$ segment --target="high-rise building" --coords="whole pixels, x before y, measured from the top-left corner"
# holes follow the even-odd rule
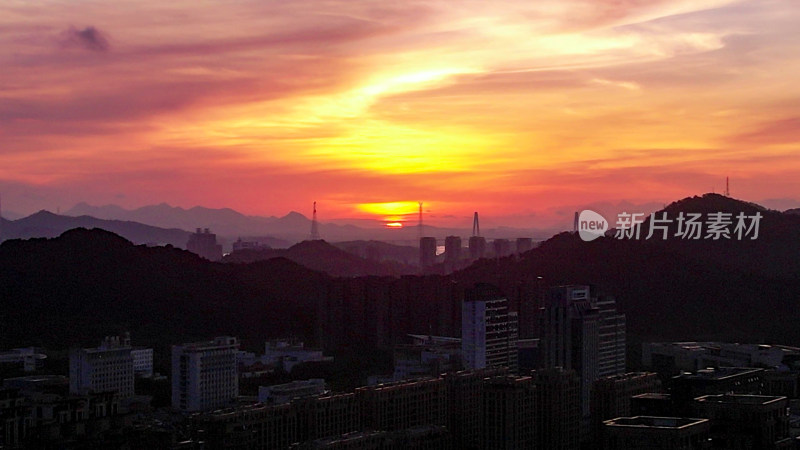
[[[469,250],[471,259],[479,259],[484,257],[486,253],[486,239],[481,236],[471,236],[469,239]]]
[[[580,396],[580,379],[574,371],[560,368],[534,370],[531,375],[536,388],[537,400],[536,404],[538,409],[536,427],[537,446],[534,448],[553,450],[576,450],[580,448],[580,431],[581,419]]]
[[[509,311],[508,299],[495,287],[487,284],[479,284],[465,292],[465,300],[462,305],[462,349],[465,367],[469,369],[477,369],[507,367],[513,372],[517,370],[517,356],[516,343],[518,336],[517,330],[518,320],[517,313]]]
[[[71,349],[69,354],[70,376],[70,393],[84,395],[94,392],[117,392],[120,398],[126,398],[134,395],[134,360],[131,354],[130,337],[127,335],[121,339],[117,336],[104,338],[100,346],[96,348]]]
[[[525,253],[533,248],[533,243],[532,238],[516,238],[516,252],[519,254]]]
[[[239,344],[237,337],[217,337],[212,341],[173,345],[172,350],[172,408],[182,411],[203,411],[230,405],[238,397],[238,376],[236,360]]]
[[[562,367],[568,370],[573,370],[579,375],[581,382],[581,408],[584,418],[588,420],[591,387],[599,375],[599,311],[592,302],[589,287],[572,285],[554,288],[550,290],[545,301],[541,343],[544,368]]]
[[[462,242],[460,236],[447,236],[445,239],[445,262],[452,264],[457,264],[461,259]]]
[[[615,301],[609,297],[594,298],[588,285],[571,285],[552,288],[545,297],[544,306],[541,311],[541,342],[543,367],[562,367],[576,371],[581,379],[581,402],[584,419],[588,418],[592,386],[595,380],[604,376],[611,376],[625,373],[626,359],[626,344],[625,315],[617,313]]]
[[[436,260],[436,252],[437,242],[435,237],[422,237],[420,240],[420,266],[424,268],[429,267],[435,264]]]
[[[483,448],[487,450],[505,450],[532,449],[536,448],[536,427],[532,425],[537,423],[536,392],[535,386],[531,377],[519,377],[511,375],[492,378],[486,381],[484,389],[484,433]]]
[[[477,450],[482,448],[483,436],[484,398],[485,380],[489,378],[507,374],[507,369],[484,369],[482,370],[468,370],[448,373],[444,375],[448,400],[448,421],[447,425],[452,434],[454,448],[468,450]]]
[[[210,232],[208,228],[203,229],[197,228],[195,233],[190,236],[186,246],[187,250],[196,254],[204,258],[212,261],[216,261],[222,258],[222,246],[216,243],[216,234]]]
[[[598,377],[607,377],[626,373],[626,316],[617,312],[615,300],[611,297],[599,296],[596,302],[596,306],[599,311],[599,340]]]

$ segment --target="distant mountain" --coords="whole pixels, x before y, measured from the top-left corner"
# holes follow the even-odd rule
[[[87,216],[72,217],[54,214],[44,210],[27,217],[12,221],[3,220],[2,228],[0,230],[0,240],[48,237],[55,237],[68,230],[75,228],[98,228],[115,233],[137,244],[168,244],[181,248],[185,247],[190,233],[179,229],[168,229],[151,226],[131,221],[105,220]]]
[[[209,262],[190,252],[174,248],[134,246],[123,238],[103,230],[74,229],[52,239],[9,240],[0,244],[0,338],[0,348],[27,345],[40,345],[52,348],[95,344],[99,337],[129,330],[140,345],[156,346],[157,355],[169,355],[169,344],[201,339],[225,334],[238,336],[253,344],[262,345],[264,337],[279,337],[291,334],[312,338],[314,306],[325,289],[326,276],[309,270],[283,258],[245,266]]]
[[[97,207],[83,203],[79,203],[65,213],[65,215],[74,216],[87,215],[104,219],[129,220],[160,227],[175,228],[192,231],[198,228],[209,228],[214,232],[221,235],[233,237],[238,236],[267,234],[265,225],[278,220],[274,217],[267,217],[247,216],[228,208],[214,209],[197,206],[189,209],[171,206],[165,203],[146,206],[132,210],[127,210],[116,205],[109,205]]]
[[[127,210],[115,205],[93,206],[80,202],[64,214],[71,216],[87,215],[108,220],[129,220],[160,227],[177,228],[192,231],[198,228],[208,228],[217,235],[225,250],[229,252],[231,242],[240,237],[246,240],[254,236],[276,238],[293,244],[310,238],[311,220],[299,212],[293,211],[282,217],[274,217],[248,216],[228,208],[212,209],[197,206],[189,209],[171,206],[165,203],[147,206],[132,210]],[[388,229],[377,226],[370,228],[344,223],[327,223],[320,220],[319,229],[321,237],[329,242],[368,240],[393,241],[402,241],[416,246],[418,231],[413,225],[400,230]],[[531,237],[542,239],[552,235],[548,230],[529,230],[500,227],[484,229],[484,236],[491,238],[504,238]],[[425,226],[426,235],[435,236],[440,239],[450,235],[457,235],[466,238],[471,234],[468,228],[445,228]]]
[[[332,276],[347,277],[372,276],[398,276],[418,273],[418,269],[413,266],[391,262],[370,261],[342,250],[322,240],[300,242],[287,249],[248,249],[237,251],[225,256],[221,262],[236,263],[249,263],[268,260],[275,258],[285,258],[310,269],[326,273]]]
[[[159,227],[178,228],[192,232],[197,228],[208,228],[217,235],[226,250],[230,250],[230,242],[240,237],[257,236],[282,240],[292,243],[299,242],[309,238],[312,221],[300,213],[293,211],[282,217],[247,216],[229,208],[214,209],[197,206],[189,209],[171,206],[165,203],[146,206],[132,210],[127,210],[116,205],[93,206],[80,202],[64,214],[71,216],[87,215],[108,220],[128,220]],[[323,237],[329,240],[352,239],[362,237],[370,231],[355,226],[320,223],[319,230]]]
[[[541,303],[539,285],[592,284],[598,293],[614,296],[627,318],[629,349],[634,355],[643,341],[713,340],[800,345],[800,218],[722,196],[710,194],[677,201],[663,210],[671,217],[688,212],[762,214],[758,239],[686,240],[674,237],[672,228],[668,239],[622,240],[607,236],[586,243],[573,233],[560,233],[521,256],[480,260],[466,269],[447,276],[379,276],[334,278],[280,257],[248,264],[211,263],[180,249],[137,247],[103,230],[72,230],[55,239],[10,240],[0,247],[0,347],[43,345],[63,348],[77,341],[90,344],[99,337],[128,329],[145,344],[161,345],[161,353],[168,354],[167,344],[227,333],[254,340],[293,334],[330,346],[349,346],[364,353],[378,345],[389,345],[409,333],[428,333],[457,336],[460,331],[460,308],[465,289],[477,282],[496,284],[511,301],[512,308],[533,313]],[[293,254],[338,265],[364,263],[320,241],[296,245]],[[535,315],[520,316],[520,323],[535,324]]]
[[[13,211],[5,210],[6,209],[2,210],[2,219],[9,220],[15,220],[24,217],[24,215]]]

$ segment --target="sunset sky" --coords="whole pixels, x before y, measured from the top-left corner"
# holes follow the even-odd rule
[[[797,0],[707,1],[610,0],[470,1],[246,1],[49,1],[3,0],[0,4],[0,192],[4,208],[26,214],[41,209],[67,209],[81,200],[96,205],[112,203],[128,208],[163,202],[178,206],[230,207],[249,215],[282,215],[294,209],[310,216],[312,201],[318,201],[321,220],[348,218],[400,219],[424,200],[431,224],[460,224],[476,210],[496,223],[530,227],[569,219],[577,206],[602,203],[658,204],[723,188],[728,175],[733,196],[781,209],[800,205],[800,10]]]

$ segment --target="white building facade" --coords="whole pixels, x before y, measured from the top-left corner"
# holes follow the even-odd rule
[[[134,376],[148,378],[153,376],[153,348],[135,348],[130,352],[133,358]]]
[[[104,392],[113,391],[118,393],[121,398],[127,398],[134,395],[134,377],[133,360],[130,343],[127,337],[122,340],[118,337],[106,337],[101,345],[97,348],[71,349],[69,357],[70,373],[69,379],[70,385],[70,393],[84,395],[93,392]]]
[[[187,412],[196,411],[205,411],[227,406],[236,400],[238,393],[238,374],[236,358],[239,346],[238,338],[224,336],[217,337],[212,341],[183,344],[172,346],[172,405],[174,409]]]

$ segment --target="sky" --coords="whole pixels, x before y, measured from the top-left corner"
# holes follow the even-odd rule
[[[800,15],[796,0],[678,0],[402,1],[309,0],[161,1],[4,0],[0,5],[0,187],[3,208],[27,214],[40,209],[66,209],[81,201],[132,208],[163,202],[178,206],[229,207],[251,215],[282,215],[293,210],[309,215],[316,200],[321,220],[352,218],[411,223],[422,200],[428,224],[470,226],[473,210],[491,224],[527,227],[571,222],[573,210],[583,205],[606,204],[645,208],[712,191],[722,192],[730,176],[732,196],[780,209],[800,206]]]

